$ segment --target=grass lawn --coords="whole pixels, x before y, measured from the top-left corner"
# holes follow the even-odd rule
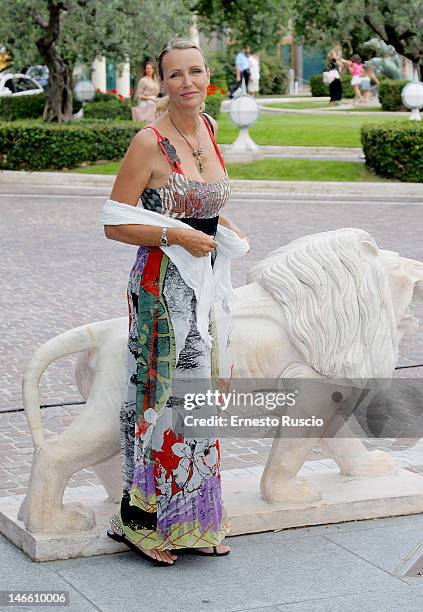
[[[263,106],[272,108],[291,109],[305,110],[310,109],[326,109],[333,108],[338,110],[347,111],[376,112],[382,112],[380,107],[367,105],[347,106],[336,106],[330,105],[326,102],[316,101],[315,102],[301,101],[302,102],[276,103],[263,104]],[[350,104],[350,102],[346,102],[345,104]]]
[[[262,114],[256,123],[250,128],[249,132],[253,140],[260,145],[324,146],[343,147],[360,147],[360,127],[365,123],[381,123],[392,120],[392,116],[387,118],[383,113],[375,113],[372,117],[352,115],[333,115],[329,115]],[[218,140],[219,144],[230,144],[234,142],[238,134],[238,130],[231,120],[227,113],[222,113],[218,119],[219,127]]]
[[[379,107],[370,106],[362,105],[358,105],[356,106],[352,106],[340,108],[340,110],[350,111],[363,112],[374,112],[383,113],[382,109]],[[391,116],[387,118],[391,119],[389,120],[396,119],[392,116]],[[400,119],[403,117],[399,116],[398,118]]]
[[[229,176],[233,179],[268,180],[303,180],[326,181],[380,181],[384,180],[370,173],[365,167],[365,163],[291,159],[265,159],[249,163],[227,164]],[[113,162],[105,164],[99,164],[83,168],[75,168],[72,172],[92,174],[107,174],[116,175],[119,169],[120,162]]]
[[[315,101],[311,100],[309,101],[286,102],[272,103],[264,103],[263,106],[275,108],[300,109],[326,108],[330,107],[327,101]]]

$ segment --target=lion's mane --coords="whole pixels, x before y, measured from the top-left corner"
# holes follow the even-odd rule
[[[349,379],[366,378],[390,378],[396,365],[398,350],[398,338],[390,289],[378,247],[373,238],[363,230],[350,227],[299,238],[274,251],[266,258],[251,268],[247,277],[247,283],[258,281],[282,307],[286,321],[286,331],[291,342],[306,363],[323,376]]]

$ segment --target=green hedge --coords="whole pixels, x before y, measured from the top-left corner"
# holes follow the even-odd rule
[[[408,110],[402,105],[401,98],[401,92],[403,88],[409,81],[405,80],[397,80],[385,79],[380,83],[379,90],[379,99],[381,103],[383,111],[403,111]]]
[[[215,119],[219,118],[220,112],[221,104],[224,98],[223,94],[217,93],[211,95],[207,95],[205,101],[205,112],[210,115]]]
[[[122,121],[74,122],[70,124],[45,123],[41,121],[0,122],[0,168],[12,170],[40,170],[70,168],[78,166],[83,162],[93,162],[99,160],[118,160],[123,157],[133,137],[140,129],[138,123]]]
[[[0,97],[0,121],[13,121],[21,119],[34,119],[42,117],[47,97],[47,92],[41,92],[43,93],[29,95]],[[73,112],[75,113],[79,111],[81,107],[81,103],[75,98],[73,100]]]
[[[92,101],[95,102],[105,102],[114,101],[118,100],[116,94],[114,93],[107,93],[96,90],[95,95]]]
[[[329,86],[324,84],[322,74],[318,74],[310,77],[310,84],[312,96],[320,97],[329,96]],[[343,92],[342,97],[345,98],[354,98],[354,91],[351,85],[351,75],[347,74],[341,75],[342,88]]]
[[[128,120],[132,120],[131,106],[129,101],[120,102],[115,96],[111,96],[110,100],[104,100],[89,102],[86,103],[83,108],[83,113],[84,119],[93,120],[100,119],[111,120],[115,119]]]
[[[389,122],[379,125],[365,124],[361,129],[361,139],[363,151],[366,159],[366,165],[381,177],[406,182],[423,182],[423,127],[420,122],[408,120]]]
[[[225,53],[219,52],[209,52],[207,55],[207,59],[211,72],[211,83],[221,88],[228,89],[228,73],[229,67],[227,63],[227,58]]]
[[[287,68],[284,64],[276,62],[273,56],[271,56],[266,53],[260,53],[260,95],[274,95],[281,94],[283,95],[287,93],[288,79],[288,75]]]

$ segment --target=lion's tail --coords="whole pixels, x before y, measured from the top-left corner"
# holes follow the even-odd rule
[[[23,404],[31,433],[35,449],[39,447],[44,440],[44,433],[40,408],[39,391],[39,382],[43,373],[50,364],[56,360],[65,356],[94,348],[96,344],[96,337],[92,329],[95,325],[87,324],[82,326],[69,330],[49,340],[35,351],[24,373],[22,383]]]

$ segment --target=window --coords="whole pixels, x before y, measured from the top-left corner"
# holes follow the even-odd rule
[[[14,92],[18,93],[19,92],[30,91],[35,89],[39,89],[35,82],[28,78],[18,77],[14,79],[13,78],[15,88]]]

